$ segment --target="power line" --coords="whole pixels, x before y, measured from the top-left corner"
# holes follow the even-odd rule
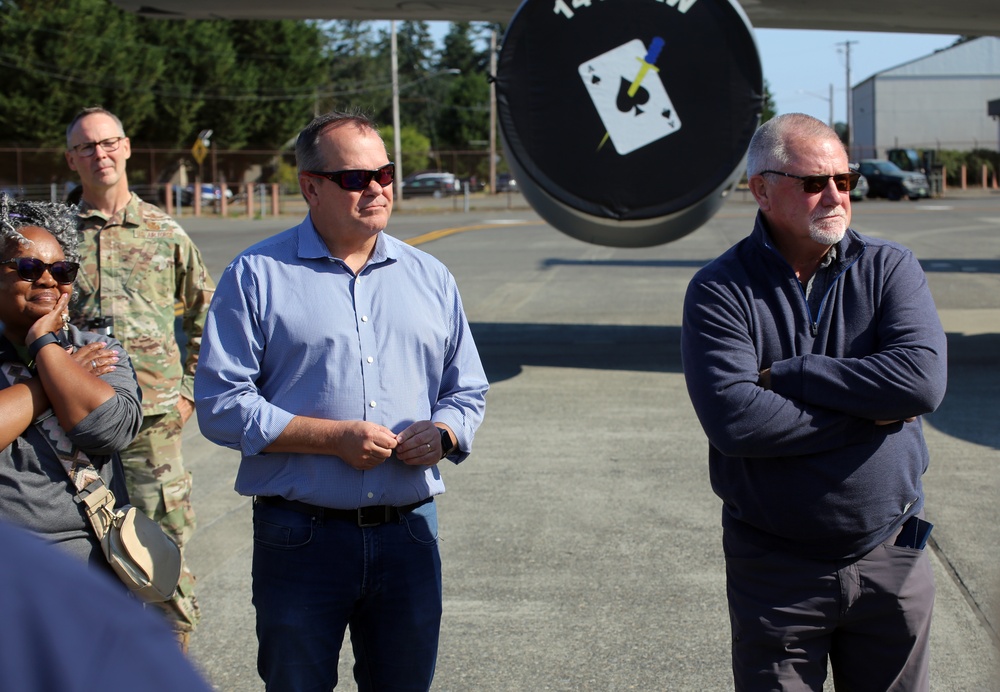
[[[387,91],[392,87],[387,81],[370,85],[335,89],[306,88],[293,90],[262,90],[258,88],[250,89],[235,93],[207,90],[195,92],[178,87],[149,87],[138,81],[126,82],[115,80],[96,80],[79,76],[75,73],[55,71],[39,67],[39,63],[21,64],[11,62],[9,54],[0,53],[0,65],[26,74],[50,78],[64,82],[106,89],[125,89],[137,93],[144,93],[167,97],[178,100],[252,101],[257,102],[272,102],[306,100],[354,96]],[[426,75],[400,85],[400,91],[407,91],[427,80]]]

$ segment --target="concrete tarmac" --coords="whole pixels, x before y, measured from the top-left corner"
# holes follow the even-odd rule
[[[732,690],[719,501],[708,486],[707,443],[686,394],[679,354],[682,297],[693,272],[750,232],[756,206],[736,197],[702,229],[675,243],[641,250],[590,246],[556,232],[525,207],[488,200],[470,207],[409,203],[394,215],[388,232],[402,238],[434,238],[419,245],[446,263],[456,277],[490,380],[486,418],[467,462],[441,466],[448,492],[438,499],[444,575],[444,614],[434,691]],[[949,341],[950,386],[943,406],[923,421],[932,463],[925,477],[927,518],[936,525],[929,548],[938,587],[932,631],[931,690],[997,691],[1000,622],[1000,425],[1000,195],[985,194],[916,202],[865,201],[854,205],[854,227],[864,233],[891,238],[913,249],[925,268]],[[191,657],[218,691],[263,691],[255,669],[256,643],[250,591],[252,539],[250,501],[232,490],[240,455],[204,440],[193,422],[184,433],[185,457],[194,475],[194,502],[200,524],[188,548],[204,619],[191,641]],[[182,219],[217,278],[237,251],[298,221],[296,216],[256,220]],[[354,690],[349,643],[344,643],[339,689]]]

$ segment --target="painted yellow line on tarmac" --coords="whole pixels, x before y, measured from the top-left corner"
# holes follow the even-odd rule
[[[523,222],[495,223],[481,224],[468,226],[442,229],[430,232],[407,239],[405,243],[415,246],[443,238],[452,235],[468,231],[485,229],[532,225],[538,225],[538,222],[530,221],[521,221]]]

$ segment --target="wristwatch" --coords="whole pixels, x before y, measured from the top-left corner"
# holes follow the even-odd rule
[[[58,336],[55,332],[49,332],[37,338],[29,345],[27,349],[30,358],[33,362],[37,357],[38,352],[44,347],[53,343],[60,343],[60,340]]]
[[[448,431],[442,428],[438,428],[441,436],[442,460],[456,449],[457,445],[453,444],[451,437]]]

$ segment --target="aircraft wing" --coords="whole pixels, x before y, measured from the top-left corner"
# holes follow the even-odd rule
[[[996,9],[996,0],[952,0],[945,2],[926,0],[842,0],[836,3],[804,2],[800,0],[742,0],[741,4],[752,25],[758,28],[773,28],[976,35],[1000,35],[1000,13]],[[268,0],[111,0],[124,10],[144,15],[182,19],[312,19],[485,21],[508,22],[520,4],[519,0],[287,0],[278,3]],[[679,0],[659,0],[675,6]]]

